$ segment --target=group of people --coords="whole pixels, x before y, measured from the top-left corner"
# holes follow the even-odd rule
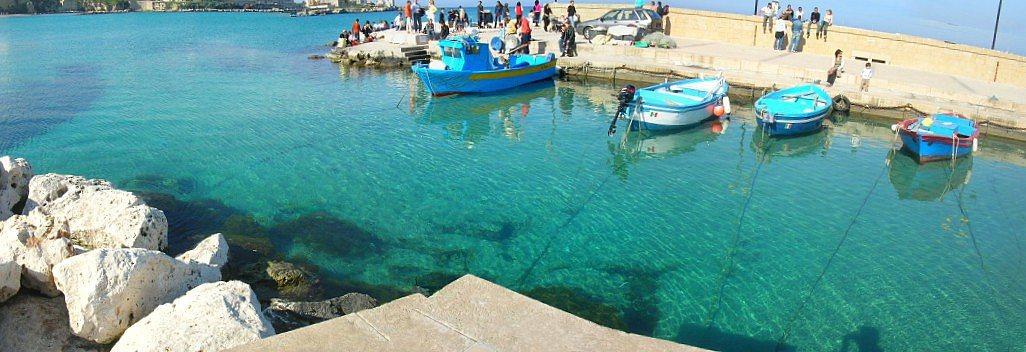
[[[367,21],[361,25],[359,19],[355,19],[350,28],[342,31],[336,44],[336,45],[341,47],[352,46],[362,43],[369,42],[374,40],[372,33],[378,31],[388,29],[388,24],[384,21],[373,23]]]
[[[773,31],[775,37],[774,50],[787,50],[791,52],[798,52],[801,48],[800,44],[803,38],[810,39],[814,31],[817,40],[821,38],[826,42],[828,28],[834,24],[834,13],[828,9],[825,13],[821,13],[818,7],[814,7],[806,19],[804,9],[799,6],[796,10],[789,4],[781,11],[779,2],[773,1],[764,6],[760,11],[763,18],[762,30],[765,34],[769,28]],[[790,45],[788,45],[787,26],[791,27]],[[812,26],[816,27],[815,32]]]
[[[833,86],[838,76],[845,71],[845,67],[843,51],[839,49],[837,49],[834,54],[834,60],[827,72],[827,86]],[[857,78],[860,92],[868,92],[870,81],[875,74],[875,70],[870,62],[867,62]]]

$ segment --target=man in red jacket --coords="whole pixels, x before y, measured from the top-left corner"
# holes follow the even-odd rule
[[[530,21],[527,17],[521,16],[520,21],[520,27],[519,29],[521,46],[523,46],[522,52],[525,54],[529,54],[529,44],[531,40],[531,25]]]

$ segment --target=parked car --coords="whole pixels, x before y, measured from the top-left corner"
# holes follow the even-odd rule
[[[605,14],[596,19],[582,22],[577,25],[576,29],[577,33],[589,40],[600,34],[607,32],[609,27],[621,25],[626,26],[637,27],[643,29],[648,33],[658,32],[662,31],[662,17],[653,11],[648,9],[632,8],[625,8],[611,10]]]

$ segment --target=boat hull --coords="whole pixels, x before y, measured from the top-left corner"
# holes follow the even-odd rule
[[[924,163],[941,160],[950,160],[953,158],[962,157],[971,154],[976,135],[966,138],[953,139],[940,136],[922,135],[910,130],[908,126],[916,120],[911,118],[898,124],[898,133],[902,141],[902,149],[916,157],[919,163]]]
[[[823,124],[823,120],[829,116],[831,111],[829,109],[820,114],[805,118],[796,120],[775,120],[765,119],[763,115],[757,113],[757,123],[769,136],[796,136],[813,133],[822,129]]]
[[[557,74],[555,57],[550,57],[549,61],[541,64],[511,69],[491,71],[457,71],[432,69],[423,64],[417,65],[412,68],[413,72],[424,82],[431,94],[437,96],[466,93],[486,93],[500,91],[551,78]]]
[[[631,114],[631,120],[629,128],[634,131],[639,130],[662,131],[680,129],[692,127],[700,124],[715,117],[713,110],[716,105],[715,101],[703,105],[692,107],[688,109],[664,109],[650,108],[635,109]]]

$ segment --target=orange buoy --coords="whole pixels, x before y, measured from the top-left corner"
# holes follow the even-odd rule
[[[713,112],[716,117],[722,117],[725,111],[724,107],[722,105],[718,105],[714,108]]]
[[[724,127],[723,129],[723,125],[720,121],[716,121],[711,124],[711,131],[715,133],[719,134],[723,133]]]
[[[526,117],[529,114],[530,108],[529,104],[523,104],[522,106],[521,113],[522,117]]]

